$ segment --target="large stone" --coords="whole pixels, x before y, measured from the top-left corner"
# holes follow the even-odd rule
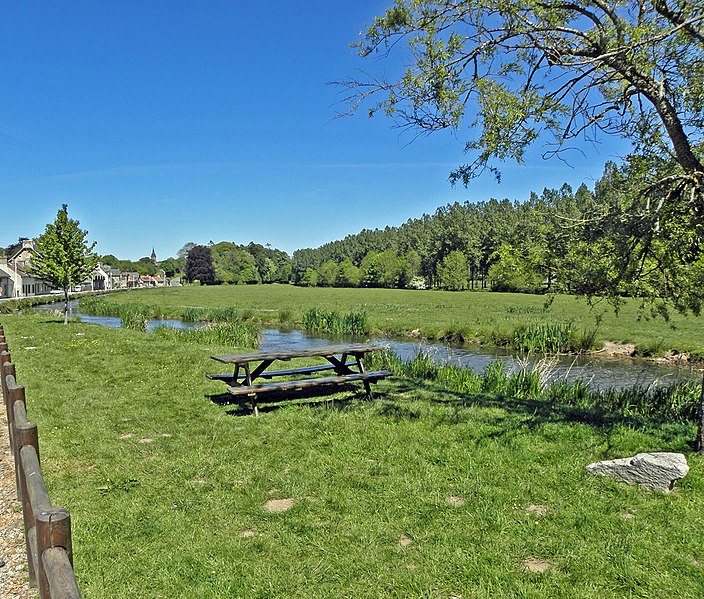
[[[647,489],[669,492],[673,488],[675,481],[681,479],[688,473],[689,469],[685,456],[680,453],[657,452],[653,453],[640,453],[632,457],[597,462],[590,464],[586,467],[588,475],[606,476],[630,484],[637,484]]]

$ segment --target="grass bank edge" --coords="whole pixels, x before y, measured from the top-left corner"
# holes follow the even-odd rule
[[[457,293],[434,291],[414,291],[371,289],[344,290],[320,288],[309,289],[282,285],[255,286],[187,287],[162,290],[140,290],[106,298],[110,304],[137,303],[150,306],[153,316],[178,318],[186,310],[204,311],[236,307],[240,319],[270,326],[304,326],[306,313],[312,310],[330,310],[342,315],[364,313],[369,334],[393,337],[464,344],[509,347],[525,351],[554,345],[554,329],[563,329],[559,336],[567,339],[556,351],[564,353],[578,353],[601,349],[605,341],[611,342],[621,353],[628,344],[635,345],[634,357],[667,358],[674,362],[699,361],[704,357],[704,348],[698,331],[701,320],[674,315],[670,323],[645,319],[637,310],[637,302],[627,302],[618,317],[605,307],[593,308],[574,296],[559,296],[548,306],[544,296],[473,291]]]

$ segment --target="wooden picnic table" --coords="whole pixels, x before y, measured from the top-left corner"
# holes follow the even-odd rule
[[[367,353],[384,349],[384,346],[364,344],[340,344],[320,347],[291,350],[260,351],[252,353],[212,356],[212,359],[222,363],[235,365],[233,374],[213,374],[205,375],[211,379],[227,382],[229,393],[235,396],[246,395],[252,397],[252,406],[254,414],[258,414],[256,399],[257,395],[262,393],[303,389],[358,381],[363,383],[368,396],[372,397],[371,384],[393,374],[386,370],[367,372],[362,361]],[[294,359],[323,357],[329,364],[284,370],[266,370],[276,361],[289,361]],[[254,384],[259,379],[269,379],[281,376],[297,376],[305,374],[307,378],[263,384]],[[336,375],[323,377],[307,376],[327,370],[333,370]]]

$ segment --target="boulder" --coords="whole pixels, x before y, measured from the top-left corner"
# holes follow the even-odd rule
[[[637,484],[646,489],[668,492],[673,488],[675,481],[681,479],[688,473],[689,469],[685,456],[680,453],[657,452],[653,453],[640,453],[631,457],[597,462],[590,464],[586,467],[588,475],[606,476],[630,484]]]

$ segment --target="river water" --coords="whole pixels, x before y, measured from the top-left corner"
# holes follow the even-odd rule
[[[668,384],[683,380],[698,380],[702,375],[688,367],[679,367],[656,363],[648,360],[625,358],[606,358],[591,356],[558,356],[552,366],[551,379],[573,381],[579,379],[599,388],[619,388],[636,385],[647,386],[655,384]],[[418,352],[427,352],[437,361],[442,363],[449,362],[480,372],[489,364],[497,360],[502,361],[509,372],[520,368],[526,359],[532,366],[539,358],[522,356],[503,349],[478,346],[460,346],[385,338],[370,338],[371,342],[387,346],[400,357],[406,359],[414,357]],[[260,350],[300,349],[325,345],[335,342],[339,343],[342,339],[310,334],[299,330],[264,329],[261,335]],[[78,317],[84,322],[115,328],[121,328],[120,317],[94,316],[81,314],[76,301],[71,301],[69,307],[71,317]],[[149,320],[147,326],[148,331],[160,326],[168,326],[181,329],[186,329],[201,325],[175,320]],[[63,304],[48,304],[34,308],[40,311],[63,310]]]

